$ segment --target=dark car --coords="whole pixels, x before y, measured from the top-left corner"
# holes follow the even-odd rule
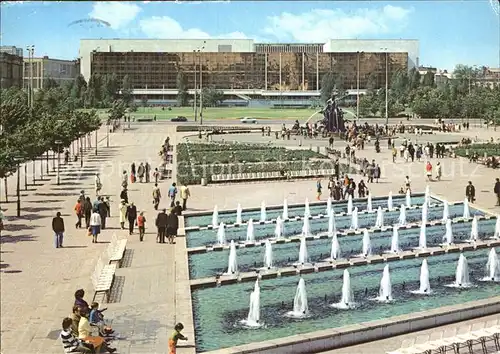
[[[173,122],[186,122],[189,120],[186,117],[182,116],[178,116],[173,118],[170,120]]]

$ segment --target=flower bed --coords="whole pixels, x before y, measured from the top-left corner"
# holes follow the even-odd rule
[[[485,152],[489,156],[500,156],[500,143],[487,143],[485,144],[473,144],[468,146],[463,146],[456,149],[455,151],[458,156],[466,157],[466,151],[468,148],[469,156],[472,156],[473,153],[477,153],[478,157],[480,158],[484,157]]]
[[[177,179],[178,183],[195,184],[200,184],[202,177],[210,181],[213,174],[228,174],[262,172],[291,171],[314,169],[334,169],[333,161],[318,153],[308,150],[288,150],[284,148],[249,144],[178,144],[177,149]],[[346,167],[341,165],[341,172],[346,171]]]

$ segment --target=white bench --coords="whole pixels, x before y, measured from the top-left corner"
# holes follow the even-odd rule
[[[486,346],[486,342],[493,341],[497,351],[500,351],[500,330],[499,319],[486,322],[481,322],[470,325],[463,326],[450,332],[447,330],[440,332],[436,332],[432,334],[420,336],[407,340],[403,341],[401,348],[387,354],[415,354],[436,352],[443,353],[448,351],[452,351],[456,353],[460,352],[460,348],[467,348],[470,352],[474,345],[480,344],[484,353]]]
[[[97,294],[105,292],[106,296],[106,301],[109,302],[110,293],[114,280],[117,264],[111,264],[105,265],[101,258],[99,258],[96,265],[94,272],[92,274],[91,278],[94,289],[94,296],[92,301],[94,301],[97,295]]]
[[[128,240],[126,238],[122,239],[118,239],[114,233],[111,240],[111,241],[107,249],[107,255],[109,260],[109,264],[118,263],[119,266],[123,258],[127,243]]]

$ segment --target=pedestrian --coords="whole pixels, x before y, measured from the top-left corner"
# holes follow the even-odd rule
[[[166,213],[166,209],[163,209],[157,216],[155,223],[158,232],[157,237],[157,242],[161,243],[165,243],[166,230],[168,222],[168,218]]]
[[[169,350],[169,354],[176,354],[176,352],[177,344],[178,340],[183,340],[187,341],[189,339],[180,333],[184,328],[183,324],[181,323],[177,323],[174,328],[174,331],[170,337],[168,343]]]
[[[127,205],[124,199],[122,199],[119,206],[119,219],[120,225],[122,230],[125,229],[126,213],[127,209]]]
[[[315,199],[320,200],[322,192],[322,189],[321,180],[318,180],[316,184],[317,198]]]
[[[180,196],[182,200],[182,209],[183,211],[186,210],[187,206],[187,201],[190,196],[190,191],[189,189],[184,182],[183,182],[180,189]]]
[[[168,240],[170,244],[174,244],[174,239],[177,234],[178,226],[178,216],[174,211],[172,207],[167,217],[167,227],[166,231]]]
[[[121,184],[122,188],[127,188],[128,186],[128,175],[126,170],[124,170],[122,174],[122,180]]]
[[[494,193],[496,194],[497,202],[496,206],[500,206],[500,179],[498,178],[496,178],[496,181],[494,187]]]
[[[137,169],[137,175],[139,179],[139,182],[142,183],[144,178],[145,170],[145,168],[142,162],[141,162]]]
[[[150,177],[151,167],[149,163],[147,161],[144,166],[145,166],[145,175],[146,183],[149,183],[150,181]]]
[[[55,247],[58,248],[63,248],[63,240],[65,229],[64,225],[64,221],[62,217],[60,212],[56,212],[56,217],[53,218],[52,223],[52,228],[54,233]]]
[[[111,217],[110,213],[111,207],[111,201],[109,196],[106,196],[104,202],[106,204],[107,210],[107,217]]]
[[[127,218],[129,223],[129,235],[132,235],[134,230],[134,226],[137,218],[137,209],[133,202],[131,202],[127,208],[126,215]]]
[[[437,161],[436,168],[436,178],[439,182],[441,180],[442,174],[442,166],[439,161],[438,163]]]
[[[126,204],[128,204],[128,196],[127,189],[128,188],[124,187],[121,192],[120,195],[120,199],[125,201]]]
[[[161,196],[161,192],[159,188],[157,183],[156,182],[152,192],[154,209],[157,210],[160,202]]]
[[[99,174],[97,173],[96,172],[95,179],[95,190],[96,196],[99,196],[100,192],[102,188],[102,185]]]
[[[468,180],[468,184],[466,188],[465,193],[467,199],[469,203],[474,203],[475,201],[475,188],[470,180],[469,182]]]
[[[181,216],[183,211],[181,204],[180,206],[180,201],[177,201],[176,200],[175,205],[172,209],[172,210],[177,216]]]
[[[77,218],[77,221],[75,225],[76,228],[81,228],[82,226],[83,210],[83,206],[80,199],[78,199],[76,204],[74,208],[75,213]]]
[[[144,238],[145,230],[145,226],[146,218],[144,217],[144,213],[142,210],[137,218],[137,224],[139,231],[139,236],[140,242],[142,242]]]
[[[154,172],[153,173],[153,177],[155,181],[155,184],[157,184],[159,180],[160,175],[158,169],[159,168],[155,168]]]
[[[100,233],[101,223],[101,219],[100,214],[99,214],[97,209],[94,209],[90,219],[90,232],[93,238],[91,243],[97,243],[97,238]]]
[[[132,163],[131,166],[131,176],[130,174],[131,183],[135,183],[136,177],[136,167],[135,163]]]
[[[0,235],[1,237],[1,232],[4,228],[4,222],[3,224],[4,218],[5,218],[3,213],[0,207]]]
[[[397,149],[394,147],[392,147],[392,160],[394,164],[396,161],[397,153]]]
[[[171,200],[171,204],[170,207],[176,206],[175,205],[175,200],[177,193],[177,189],[175,181],[171,186],[168,191],[168,196],[169,196]]]
[[[106,220],[108,213],[108,209],[103,197],[102,196],[98,198],[100,201],[98,205],[98,212],[101,218],[101,228],[103,231],[106,227]]]
[[[426,169],[426,174],[429,181],[432,181],[432,163],[431,165],[430,161],[427,161],[425,169]]]
[[[379,165],[377,164],[374,169],[374,171],[373,175],[376,181],[376,183],[378,183],[381,176],[381,170]]]
[[[86,197],[83,204],[83,212],[85,220],[85,223],[87,230],[90,226],[90,219],[92,212],[92,204],[90,198],[91,197]]]

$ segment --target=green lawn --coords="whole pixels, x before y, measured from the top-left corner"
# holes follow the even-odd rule
[[[298,119],[304,121],[316,112],[316,110],[310,109],[282,109],[256,108],[236,107],[238,108],[205,108],[203,112],[203,119],[211,120],[214,119],[239,119],[243,117],[249,117],[263,119]],[[142,117],[146,116],[151,117],[156,116],[158,120],[165,119],[170,119],[179,116],[186,116],[190,121],[194,119],[194,113],[192,107],[173,107],[170,111],[167,109],[163,110],[158,107],[138,107],[137,112],[130,113],[134,117]],[[107,116],[107,109],[101,109],[97,111],[102,118]],[[317,115],[318,119],[322,114]]]

